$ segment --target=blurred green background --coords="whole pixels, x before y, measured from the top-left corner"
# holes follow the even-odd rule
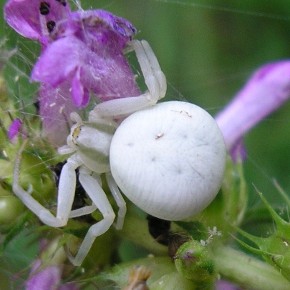
[[[100,8],[108,10],[131,21],[138,29],[137,39],[146,39],[152,46],[167,77],[169,86],[167,99],[186,100],[197,104],[205,108],[213,115],[223,108],[242,86],[253,71],[264,63],[289,58],[290,52],[290,2],[285,0],[273,0],[269,1],[251,0],[229,1],[215,0],[207,1],[195,0],[162,1],[152,0],[110,0],[94,1],[82,0],[82,8]],[[262,122],[246,136],[245,141],[249,157],[245,163],[245,172],[252,196],[250,202],[250,207],[260,202],[253,188],[252,184],[265,193],[271,202],[278,204],[282,202],[272,183],[272,179],[276,178],[283,188],[290,194],[290,103],[286,103],[282,108]],[[24,73],[23,82],[13,82],[14,75],[9,76],[13,95],[25,98],[32,98],[35,92],[35,87],[31,87],[25,75],[29,75],[33,59],[37,56],[37,46],[30,41],[17,36],[13,31],[9,29],[1,18],[1,38],[7,38],[6,47],[12,48],[17,46],[20,59],[24,58],[24,62],[19,65]],[[5,1],[1,0],[1,8]]]

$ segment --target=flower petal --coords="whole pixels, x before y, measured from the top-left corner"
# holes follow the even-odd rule
[[[125,57],[122,52],[111,51],[104,47],[97,52],[90,50],[87,45],[73,36],[60,39],[50,44],[40,57],[38,61],[35,65],[32,74],[32,80],[36,81],[56,87],[66,81],[72,82],[78,80],[82,83],[84,92],[91,91],[97,95],[102,101],[118,98],[139,95],[140,92],[135,80],[135,77]],[[76,77],[75,74],[81,74]],[[76,85],[72,83],[72,86]]]
[[[86,88],[91,91],[97,96],[99,100],[104,101],[120,98],[130,97],[140,95],[140,91],[135,80],[135,76],[130,67],[126,59],[123,54],[112,54],[114,55],[100,53],[96,54],[95,53],[91,53],[86,56],[88,58],[83,62],[82,79],[83,83]]]
[[[88,104],[89,98],[89,91],[86,89],[84,87],[81,81],[81,76],[80,78],[81,71],[80,73],[81,69],[79,68],[78,68],[72,80],[72,87],[71,91],[73,103],[74,103],[76,107],[84,107]]]
[[[290,96],[290,61],[286,60],[264,65],[255,72],[242,90],[241,90],[227,107],[217,115],[216,120],[224,136],[227,147],[230,150],[242,139],[243,135],[264,118],[282,105]]]
[[[35,65],[32,72],[31,79],[34,81],[38,81],[44,84],[52,85],[52,87],[56,87],[69,78],[71,78],[77,67],[82,64],[82,54],[86,54],[87,49],[85,45],[75,37],[67,37],[58,40],[49,45],[45,51],[41,55]]]
[[[62,284],[61,281],[62,271],[62,267],[54,265],[45,267],[42,264],[41,260],[38,259],[33,263],[31,271],[30,276],[26,282],[26,290],[53,290],[51,289],[60,290],[77,290],[80,288],[76,284],[70,283]]]
[[[72,102],[67,83],[63,83],[59,88],[55,89],[47,85],[40,88],[39,102],[40,110],[40,115],[42,119],[43,129],[42,127],[43,134],[53,146],[58,147],[65,144],[67,136],[70,131],[70,127],[72,124],[70,118],[70,112],[76,111],[75,107]]]
[[[28,280],[26,282],[26,289],[29,290],[47,290],[56,289],[60,282],[61,276],[61,271],[59,267],[55,266],[50,266],[41,270],[39,269],[41,265],[41,261],[37,260],[33,265],[32,274]]]
[[[128,41],[130,41],[136,32],[136,28],[128,21],[109,12],[104,10],[89,10],[87,11],[81,11],[73,12],[71,16],[72,19],[81,23],[80,30],[84,32],[82,40],[88,44],[92,41],[91,49],[96,45],[106,46],[109,44],[115,43],[115,45],[108,46],[107,48],[113,49],[119,52],[124,48]]]
[[[246,149],[242,140],[235,142],[235,145],[230,148],[230,154],[232,158],[233,161],[236,162],[242,161],[246,159],[247,155],[247,153]]]
[[[22,126],[22,121],[19,119],[17,118],[13,120],[8,129],[8,137],[11,142],[13,142],[15,139],[19,134],[21,130]]]
[[[42,42],[46,42],[46,38],[49,34],[49,23],[55,23],[60,20],[68,17],[70,10],[69,4],[65,1],[46,0],[41,2],[38,0],[9,0],[6,4],[4,8],[4,16],[8,24],[22,36]]]

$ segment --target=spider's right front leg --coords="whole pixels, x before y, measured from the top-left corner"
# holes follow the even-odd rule
[[[166,78],[160,67],[159,63],[153,51],[148,42],[144,40],[139,41],[135,40],[131,42],[130,47],[135,51],[137,59],[139,63],[148,91],[141,95],[132,97],[128,97],[124,96],[123,98],[115,99],[98,104],[91,113],[91,115],[96,114],[105,117],[117,117],[131,114],[132,113],[156,104],[159,100],[165,96],[166,91],[167,87]]]

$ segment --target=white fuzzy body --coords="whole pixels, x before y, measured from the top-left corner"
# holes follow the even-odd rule
[[[213,118],[205,111],[197,106],[189,103],[173,101],[158,104],[148,109],[136,112],[124,120],[117,130],[112,140],[110,151],[110,163],[112,175],[122,191],[132,202],[151,215],[168,220],[179,220],[187,218],[200,212],[214,199],[221,185],[224,173],[226,151],[222,135]]]

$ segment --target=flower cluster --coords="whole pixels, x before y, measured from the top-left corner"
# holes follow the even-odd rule
[[[131,23],[106,11],[101,10],[79,11],[71,11],[69,4],[66,0],[59,1],[53,0],[42,1],[36,0],[9,0],[5,6],[4,15],[7,23],[22,36],[37,41],[41,44],[42,52],[33,69],[30,80],[40,82],[39,96],[40,112],[43,122],[44,133],[51,143],[56,146],[63,145],[70,126],[69,116],[72,111],[87,106],[91,92],[100,101],[139,95],[139,89],[135,81],[135,77],[124,55],[123,51],[136,32],[136,30]]]

